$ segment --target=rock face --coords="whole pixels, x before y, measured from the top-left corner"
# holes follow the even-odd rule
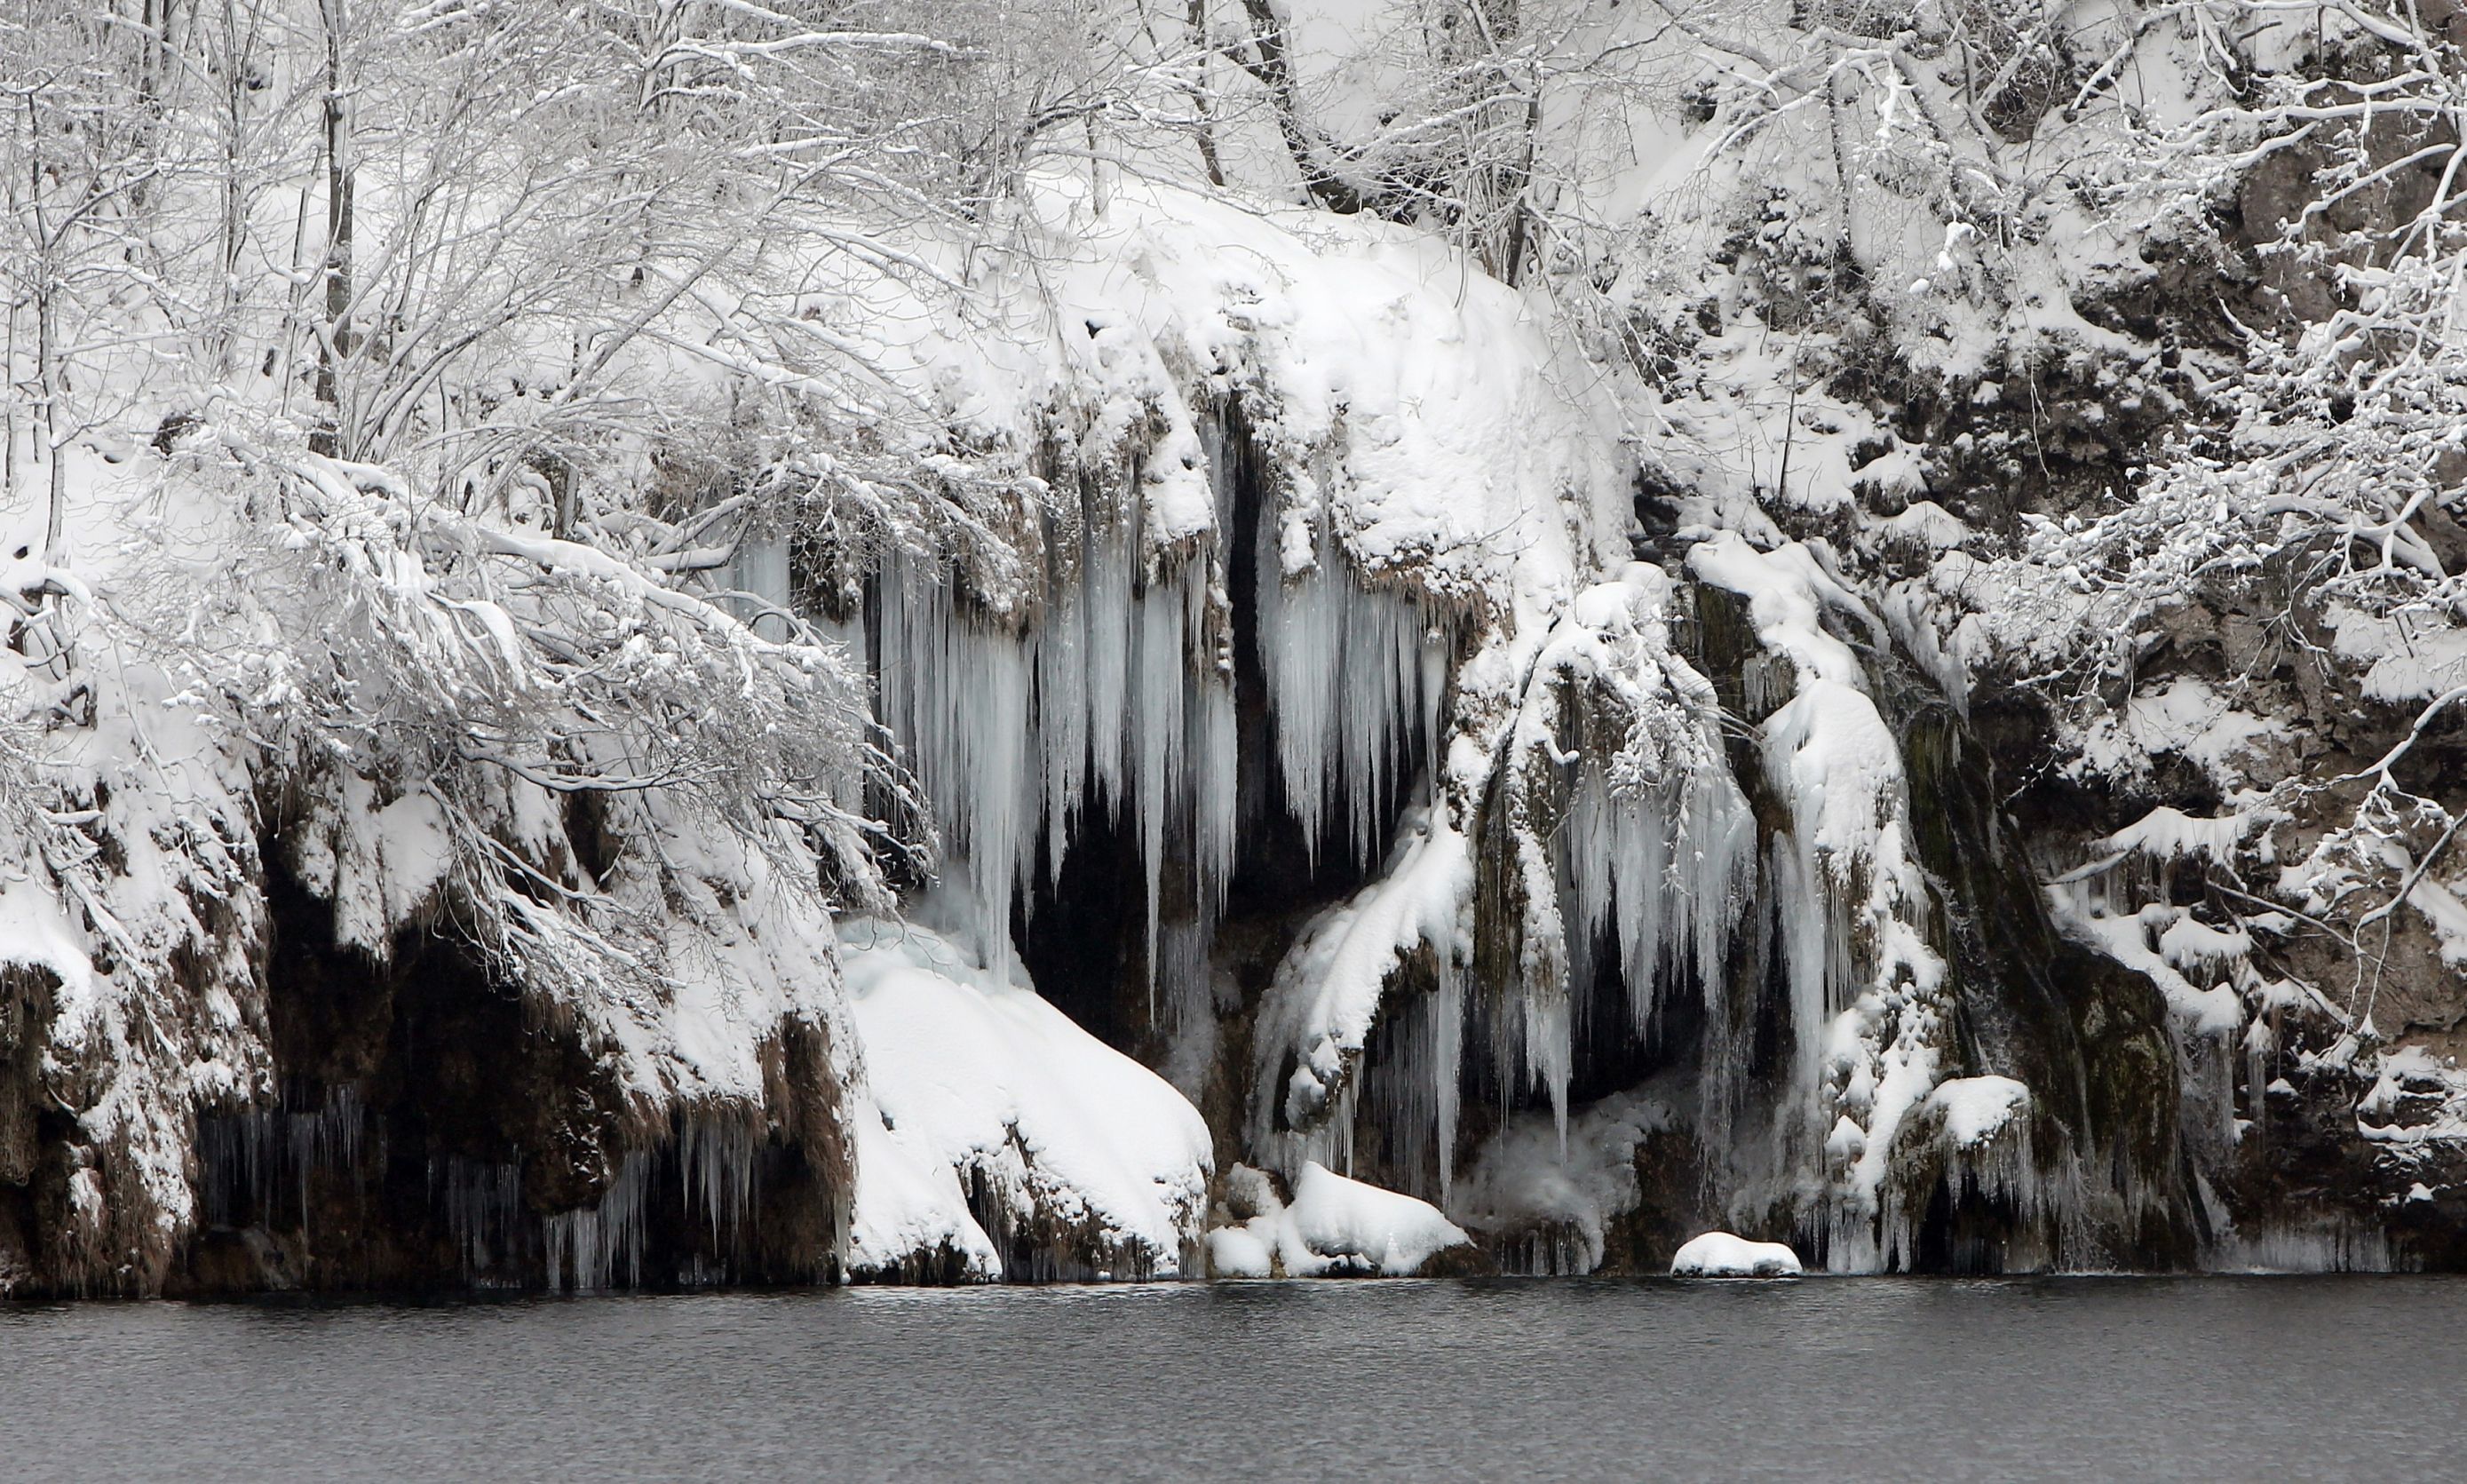
[[[1052,333],[1021,336],[952,310],[880,374],[947,422],[907,484],[781,503],[703,561],[704,507],[619,509],[602,545],[425,499],[403,475],[229,432],[80,469],[82,564],[16,560],[0,760],[0,1295],[1470,1272],[1978,1271],[2467,1266],[2467,636],[2457,450],[2386,520],[2286,488],[2349,441],[2401,468],[2449,405],[2392,409],[2356,389],[2307,443],[2306,329],[2404,288],[2287,268],[2315,156],[2284,152],[2096,253],[2070,216],[2128,187],[2028,174],[1993,146],[1931,196],[1912,158],[1863,179],[1935,224],[1917,260],[1804,164],[1844,150],[1733,101],[1725,191],[1655,196],[1653,228],[1692,280],[1604,259],[1574,330],[1531,283],[1510,287],[1415,228],[1032,172],[1014,188]],[[2067,129],[2066,159],[2109,140],[2061,104],[2091,76],[1986,102],[1997,140]],[[2412,184],[2380,205],[2343,199],[2318,263],[2383,263],[2362,235],[2430,199]],[[2291,86],[2337,83],[2364,52],[2275,62]],[[2013,230],[1981,238],[1977,180],[1995,179]],[[2123,38],[2144,64],[2182,63],[2155,26]]]

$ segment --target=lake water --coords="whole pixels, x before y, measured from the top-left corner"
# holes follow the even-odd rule
[[[1549,1281],[1280,1284],[948,1291],[868,1290],[477,1303],[444,1307],[109,1304],[0,1309],[0,1475],[34,1478],[685,1477],[1108,1479],[1124,1477],[1865,1478],[2461,1476],[2467,1457],[2467,1280],[2217,1279],[1994,1281],[1817,1279],[1774,1284]]]

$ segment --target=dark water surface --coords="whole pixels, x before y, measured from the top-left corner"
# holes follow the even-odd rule
[[[2467,1281],[2275,1278],[2194,1280],[1351,1283],[600,1298],[425,1308],[134,1304],[0,1309],[0,1476],[35,1478],[218,1477],[1362,1478],[1587,1478],[2442,1477],[2467,1475]]]

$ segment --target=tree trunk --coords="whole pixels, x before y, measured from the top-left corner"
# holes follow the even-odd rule
[[[1323,207],[1342,215],[1364,211],[1366,202],[1360,189],[1338,174],[1327,161],[1328,142],[1306,123],[1285,43],[1282,19],[1275,0],[1242,0],[1253,34],[1247,56],[1235,55],[1234,59],[1265,87],[1281,135],[1309,195]]]
[[[341,363],[352,351],[349,316],[353,291],[351,272],[353,181],[344,50],[348,22],[347,0],[320,0],[326,49],[323,148],[327,173],[327,249],[324,262],[325,319],[319,331],[320,355],[315,398],[320,404],[319,422],[310,439],[312,450],[333,457],[344,453]]]

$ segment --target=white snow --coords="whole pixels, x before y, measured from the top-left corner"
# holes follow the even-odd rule
[[[971,1257],[1002,1248],[1004,1233],[984,1233],[959,1197],[963,1179],[983,1182],[1005,1221],[1079,1243],[1101,1276],[1175,1275],[1200,1233],[1212,1160],[1210,1133],[1195,1108],[1165,1080],[1090,1036],[1033,992],[1021,974],[1000,979],[951,943],[920,927],[854,917],[839,925],[843,965],[863,1053],[870,1108],[859,1103],[860,1144],[852,1266],[860,1271],[894,1267],[907,1255],[945,1239]]]
[[[2032,1101],[2027,1086],[2016,1079],[1996,1075],[1984,1075],[1944,1081],[1930,1094],[1930,1107],[1943,1113],[1946,1135],[1958,1149],[1978,1149],[2029,1109]]]
[[[2235,706],[2215,686],[2194,676],[2172,676],[2162,688],[2131,696],[2119,713],[2100,715],[2071,738],[2087,767],[2105,775],[2125,778],[2146,776],[2152,756],[2172,753],[2191,762],[2227,788],[2243,786],[2252,752],[2260,744],[2289,735],[2286,723]]]
[[[1265,1174],[1245,1166],[1229,1173],[1228,1185],[1256,1214],[1238,1225],[1220,1227],[1208,1234],[1210,1259],[1219,1276],[1262,1277],[1278,1270],[1290,1277],[1359,1275],[1412,1276],[1438,1252],[1471,1242],[1467,1234],[1427,1202],[1338,1175],[1315,1161],[1305,1161],[1295,1180],[1291,1202],[1279,1199]]]
[[[2379,615],[2341,604],[2329,614],[2333,628],[2332,649],[2344,659],[2367,662],[2362,687],[2372,699],[2394,703],[2425,700],[2467,684],[2467,630],[2438,612],[2402,610]]]
[[[2230,863],[2247,837],[2285,816],[2259,805],[2209,818],[2191,816],[2172,807],[2161,806],[2106,838],[2101,844],[2110,851],[2139,853],[2162,861],[2205,859],[2223,864]]]
[[[1670,1271],[1675,1276],[1722,1277],[1770,1277],[1801,1275],[1803,1268],[1796,1253],[1785,1244],[1750,1241],[1726,1232],[1713,1231],[1692,1238],[1675,1253]]]
[[[1330,1158],[1344,1163],[1351,1133],[1355,1068],[1379,1012],[1389,980],[1406,954],[1426,950],[1437,970],[1439,998],[1449,1000],[1469,947],[1464,921],[1475,873],[1464,840],[1447,822],[1421,810],[1407,819],[1386,871],[1373,883],[1311,922],[1280,963],[1255,1019],[1255,1098],[1250,1135],[1254,1151],[1264,1149],[1281,1128],[1301,1159]],[[1451,1054],[1435,1070],[1429,1117],[1439,1132],[1442,1151],[1454,1145],[1456,1060]],[[1294,1068],[1280,1083],[1278,1074],[1289,1059]]]

